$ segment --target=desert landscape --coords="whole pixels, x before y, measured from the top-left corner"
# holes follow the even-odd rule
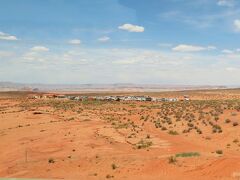
[[[185,94],[189,95],[190,101],[165,102],[131,101],[84,100],[80,101],[61,99],[32,99],[28,96],[33,92],[0,92],[0,99],[0,177],[11,178],[67,179],[147,179],[151,180],[160,179],[240,179],[240,120],[240,89],[222,89],[220,90],[202,90],[142,93],[144,92],[126,92],[131,95],[144,95],[157,97],[180,98]],[[123,95],[119,93],[105,92],[104,95]],[[104,94],[95,92],[95,97]]]
[[[0,180],[207,180],[240,180],[240,29],[240,0],[21,0],[0,0]]]

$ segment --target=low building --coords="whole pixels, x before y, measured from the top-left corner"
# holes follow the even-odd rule
[[[60,94],[62,95],[56,95],[56,98],[61,99],[63,99],[67,98],[67,96],[65,95]]]
[[[184,99],[185,101],[189,101],[190,99],[189,95],[184,95]]]
[[[152,101],[152,98],[150,96],[146,96],[148,97],[145,97],[145,101]]]
[[[29,96],[28,94],[28,99],[40,99],[41,97],[41,95],[31,94]]]

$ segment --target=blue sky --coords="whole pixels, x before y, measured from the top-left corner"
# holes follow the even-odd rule
[[[240,85],[240,4],[239,0],[105,0],[1,0],[0,13],[0,81],[9,81],[31,83],[62,83],[71,84],[94,83],[130,83],[157,84],[230,85]]]

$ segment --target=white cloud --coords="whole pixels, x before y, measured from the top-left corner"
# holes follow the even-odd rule
[[[234,19],[234,26],[236,31],[240,32],[240,19],[236,19],[235,21]]]
[[[69,41],[69,44],[72,44],[77,45],[81,44],[81,40],[77,39],[73,39]]]
[[[15,54],[13,52],[5,51],[0,51],[0,58],[13,56]]]
[[[5,40],[14,41],[18,40],[16,36],[11,35],[1,32],[0,33],[0,40]]]
[[[144,83],[153,83],[193,84],[230,84],[239,83],[240,78],[239,64],[240,52],[238,56],[233,54],[223,54],[219,55],[213,54],[200,54],[196,53],[188,54],[157,50],[124,48],[101,48],[97,49],[78,47],[79,48],[74,47],[73,49],[66,49],[66,51],[60,52],[56,52],[52,51],[48,53],[44,53],[32,51],[27,52],[22,55],[16,53],[16,58],[10,59],[9,61],[1,62],[0,71],[4,76],[13,75],[17,78],[25,80],[33,80],[37,82],[46,82],[51,78],[51,83],[60,83],[64,82],[75,83],[116,83],[121,82]],[[47,75],[43,77],[42,70],[37,71],[37,68],[45,68]],[[234,71],[233,67],[239,69]],[[19,72],[24,72],[23,75]],[[33,73],[35,76],[31,76]],[[37,80],[35,78],[39,76]]]
[[[110,40],[110,38],[106,36],[102,36],[104,37],[101,37],[97,40],[101,42],[106,42]]]
[[[44,55],[47,53],[41,53],[43,52],[47,52],[50,50],[47,47],[43,46],[35,46],[31,48],[30,51],[27,52],[23,54],[22,59],[23,57],[23,62],[28,62],[26,63],[35,62],[43,62],[47,60],[45,58],[44,60]]]
[[[224,49],[223,51],[222,49],[222,53],[225,55],[223,55],[226,59],[231,60],[229,59],[234,60],[239,60],[240,59],[240,55],[239,51],[240,53],[239,49],[232,49],[234,50],[228,49]]]
[[[192,45],[181,44],[171,49],[174,51],[183,52],[197,52],[207,50],[214,50],[217,48],[214,46],[207,46],[207,47]]]
[[[144,67],[145,66],[153,66],[162,65],[162,67],[168,68],[169,66],[173,67],[182,63],[182,61],[186,62],[183,57],[183,56],[172,53],[158,52],[160,51],[141,49],[118,49],[114,50],[114,48],[111,52],[111,54],[107,55],[112,62],[112,64],[122,65],[126,65],[130,66],[132,65]]]
[[[233,50],[225,49],[221,51],[223,52],[221,53],[229,54],[233,54],[235,52]]]
[[[31,48],[31,51],[40,52],[45,52],[50,50],[46,47],[42,46],[35,46]]]
[[[23,59],[29,61],[33,61],[38,59],[38,54],[35,52],[28,52],[23,55]]]
[[[217,5],[222,6],[233,7],[234,5],[234,0],[218,0]]]
[[[125,30],[131,32],[144,32],[144,27],[130,24],[124,24],[118,27],[118,28],[122,30]]]
[[[216,50],[218,48],[214,46],[208,46],[207,49],[210,50]]]
[[[231,72],[234,71],[239,70],[237,68],[233,67],[227,67],[226,70],[227,71]]]
[[[81,65],[86,64],[88,63],[87,58],[85,53],[81,51],[82,52],[76,51],[68,51],[66,52],[61,56],[60,61],[62,60],[63,63],[66,64],[78,65],[83,64]]]

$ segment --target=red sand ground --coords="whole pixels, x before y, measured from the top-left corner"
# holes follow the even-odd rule
[[[188,125],[183,117],[179,122],[173,116],[170,109],[166,116],[173,118],[173,123],[165,126],[169,129],[163,132],[160,128],[156,128],[154,121],[159,118],[158,113],[166,111],[161,107],[163,103],[143,102],[89,102],[85,103],[60,100],[27,100],[25,95],[17,96],[3,94],[0,99],[0,177],[67,179],[136,179],[145,180],[170,179],[174,180],[179,179],[240,179],[240,125],[232,126],[233,121],[239,122],[240,112],[233,108],[225,109],[216,123],[222,127],[223,133],[212,133],[211,125],[205,126],[196,120],[197,126],[204,132],[200,135],[194,131],[187,133],[181,133]],[[230,92],[202,92],[197,91],[190,94],[198,99],[220,99],[232,99],[239,96],[234,92],[233,96]],[[198,152],[201,156],[187,157],[177,157],[175,163],[169,163],[169,157],[182,152]],[[137,145],[140,140],[152,143],[148,147],[138,149]],[[190,104],[184,113],[194,113],[198,118],[198,113],[193,110]],[[177,131],[178,135],[169,135],[168,130],[172,130]],[[156,96],[173,96],[174,92],[169,94],[163,93]],[[213,121],[208,113],[205,117],[205,121]],[[224,123],[227,118],[231,119],[231,124]],[[215,150],[222,150],[224,154],[217,154]],[[184,101],[174,107],[184,106]],[[218,100],[219,104],[224,104],[224,100]],[[203,111],[211,111],[210,106]],[[211,102],[202,101],[203,105]],[[177,92],[174,96],[181,96]]]

